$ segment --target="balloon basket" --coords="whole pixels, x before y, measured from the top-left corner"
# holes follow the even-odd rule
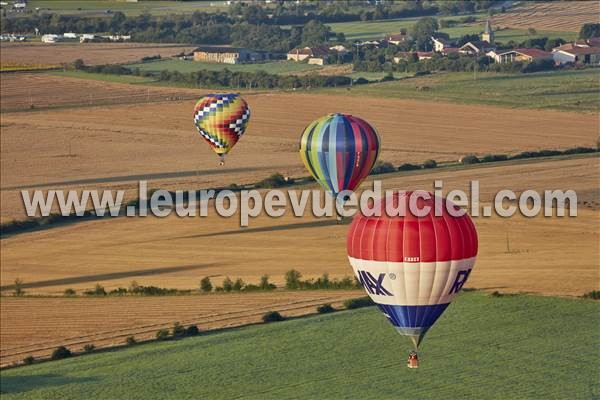
[[[419,367],[419,361],[418,356],[416,352],[413,351],[409,353],[409,356],[407,362],[407,367],[413,369],[415,369]]]
[[[220,157],[219,166],[224,166],[225,164],[225,159],[223,155],[218,156]]]

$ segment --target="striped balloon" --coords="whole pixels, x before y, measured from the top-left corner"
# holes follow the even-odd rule
[[[244,133],[248,124],[250,116],[250,110],[245,100],[241,98],[238,94],[209,94],[198,101],[194,108],[194,123],[198,131],[216,153],[223,158],[237,142]]]
[[[320,185],[335,197],[340,192],[344,190],[354,190],[367,176],[375,163],[379,153],[380,139],[375,129],[365,121],[357,117],[350,115],[337,113],[325,116],[314,121],[305,128],[300,141],[300,155],[306,168]]]
[[[458,211],[457,206],[438,197],[442,209],[439,217],[434,215],[435,197],[425,192],[414,192],[431,196],[429,200],[418,198],[417,207],[429,206],[431,210],[426,216],[415,216],[409,210],[411,192],[397,193],[380,201],[381,217],[367,217],[359,213],[355,217],[350,227],[347,238],[347,248],[349,260],[357,277],[378,307],[400,334],[411,337],[416,349],[426,333],[441,315],[462,288],[473,268],[478,248],[477,232],[471,218],[466,214],[456,217],[448,213],[446,204]],[[394,207],[403,205],[406,211],[405,216],[387,216],[386,204],[391,202]]]

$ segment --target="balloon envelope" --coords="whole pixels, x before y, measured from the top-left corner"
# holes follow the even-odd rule
[[[354,218],[347,236],[348,257],[356,276],[372,299],[400,334],[410,337],[416,347],[462,288],[474,265],[478,247],[477,233],[471,218],[466,214],[456,217],[451,215],[446,208],[446,202],[457,211],[457,206],[441,198],[437,198],[441,208],[440,216],[435,216],[435,198],[426,192],[419,192],[430,196],[430,200],[416,200],[417,207],[429,206],[432,210],[425,216],[414,216],[409,207],[411,191],[404,194],[398,193],[381,200],[374,207],[380,206],[381,216],[365,216],[359,213]],[[404,205],[406,211],[405,216],[388,217],[385,206],[389,203],[396,207]]]
[[[354,190],[370,172],[379,154],[380,139],[375,129],[365,121],[352,115],[336,113],[325,116],[314,121],[306,127],[301,137],[299,151],[306,168],[320,185],[334,196],[344,190]]]
[[[250,110],[245,100],[241,98],[238,94],[209,94],[198,101],[194,108],[194,123],[199,133],[216,153],[221,156],[227,154],[245,132],[250,118]]]

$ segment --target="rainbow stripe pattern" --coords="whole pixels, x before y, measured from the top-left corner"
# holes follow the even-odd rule
[[[300,155],[306,168],[322,187],[329,191],[334,197],[343,190],[354,190],[369,174],[379,155],[380,140],[377,131],[365,121],[357,117],[346,114],[336,113],[325,116],[314,121],[305,128],[300,140]]]

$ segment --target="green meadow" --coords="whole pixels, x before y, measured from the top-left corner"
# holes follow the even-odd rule
[[[420,369],[412,370],[405,366],[409,345],[374,307],[295,319],[266,325],[256,325],[208,333],[194,338],[138,345],[125,349],[110,351],[1,371],[2,399],[88,399],[111,398],[143,399],[152,398],[187,399],[304,399],[309,398],[332,399],[431,399],[438,398],[517,399],[590,399],[600,397],[600,328],[600,309],[598,301],[521,295],[494,296],[478,292],[467,292],[459,296],[429,333],[422,346]]]
[[[296,72],[316,71],[323,67],[316,65],[310,65],[306,63],[290,61],[277,61],[261,63],[235,64],[226,64],[203,62],[198,62],[190,60],[168,59],[155,61],[125,65],[127,67],[133,69],[138,67],[141,71],[158,72],[163,70],[176,71],[183,73],[188,73],[202,70],[219,71],[226,68],[233,72],[252,72],[263,71],[273,74],[288,74]]]
[[[439,73],[387,82],[353,87],[349,92],[345,89],[322,90],[323,93],[341,93],[368,96],[378,96],[479,104],[485,104],[509,107],[559,109],[565,111],[580,111],[597,112],[600,108],[600,68],[580,70],[554,71],[550,72],[505,74],[486,72],[463,72]]]
[[[358,21],[328,24],[335,33],[343,32],[348,40],[358,40],[383,38],[385,35],[399,33],[402,28],[409,30],[416,23],[419,18],[403,18],[401,19],[366,21]],[[527,30],[521,29],[502,29],[495,32],[496,41],[506,43],[512,40],[516,42],[521,42],[533,38],[545,37],[554,38],[560,37],[566,40],[574,40],[579,35],[575,32],[547,31],[537,31],[534,35],[529,34]],[[457,39],[464,35],[471,34],[478,34],[482,32],[484,28],[483,23],[476,23],[472,24],[464,24],[452,27],[439,29],[440,31],[449,34],[451,38]],[[438,20],[447,19],[458,19],[462,17],[453,16],[437,18]],[[477,15],[480,20],[486,16]]]
[[[126,15],[133,16],[148,12],[154,15],[165,15],[173,13],[183,14],[184,13],[191,13],[195,11],[213,12],[226,10],[228,6],[222,1],[161,1],[157,0],[151,1],[141,1],[135,2],[108,0],[29,0],[27,3],[29,8],[33,9],[38,8],[51,11],[61,15],[68,15],[97,16],[106,14],[107,9],[113,12],[122,12]]]

